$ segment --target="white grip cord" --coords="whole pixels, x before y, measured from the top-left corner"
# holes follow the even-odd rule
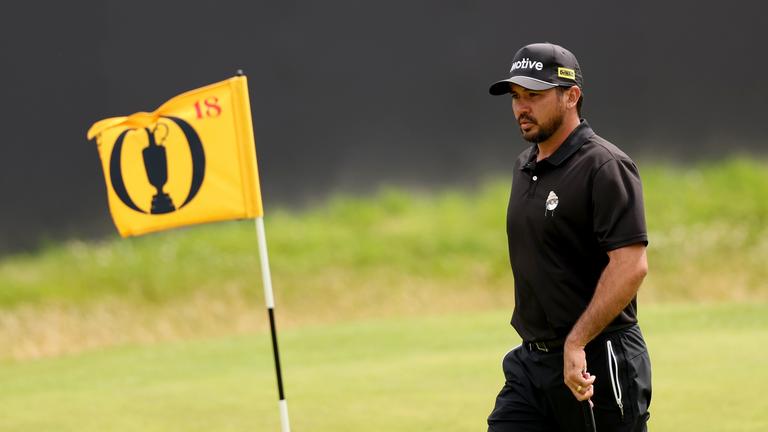
[[[620,410],[622,419],[623,419],[624,415],[622,399],[622,391],[619,376],[618,364],[616,356],[612,348],[612,344],[609,339],[606,344],[607,348],[608,365],[612,388],[615,400]]]

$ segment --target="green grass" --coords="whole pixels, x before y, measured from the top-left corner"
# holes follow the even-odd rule
[[[497,178],[474,187],[424,194],[389,188],[369,197],[340,196],[300,213],[267,207],[266,221],[273,273],[283,295],[291,305],[308,295],[334,300],[349,287],[363,287],[372,292],[396,290],[425,280],[459,289],[470,286],[496,293],[507,290],[510,282],[504,225],[508,180]],[[651,279],[648,284],[656,299],[679,300],[698,296],[705,299],[766,294],[768,239],[768,163],[737,159],[724,162],[685,167],[663,164],[642,164],[650,239]],[[247,291],[260,280],[253,225],[248,221],[199,226],[125,240],[115,238],[95,243],[72,242],[48,248],[36,254],[11,256],[0,261],[0,308],[55,302],[82,304],[113,297],[148,303],[160,303],[201,292],[214,293],[223,289]],[[712,290],[695,290],[701,281],[713,286]]]
[[[280,321],[288,326],[353,319],[512,307],[512,278],[506,252],[505,213],[509,181],[497,178],[469,187],[428,193],[386,188],[368,197],[337,196],[320,205],[299,212],[267,207],[266,226]],[[76,241],[49,247],[35,254],[10,256],[0,260],[0,358],[26,358],[60,354],[106,345],[252,332],[262,328],[263,298],[253,222],[241,221],[192,227],[130,239],[111,238],[91,243]],[[641,290],[643,303],[768,300],[768,162],[734,159],[695,166],[650,163],[640,164],[644,184],[650,243],[649,251],[650,273]]]
[[[646,285],[651,285],[652,298],[662,300],[708,299],[712,300],[768,298],[768,267],[764,264],[768,258],[768,164],[744,159],[734,159],[725,162],[705,164],[695,167],[677,167],[669,165],[650,165],[642,172],[646,194],[646,210],[651,244],[649,250],[651,273]]]
[[[484,422],[503,379],[500,367],[501,356],[518,341],[508,324],[509,310],[358,321],[292,329],[281,334],[287,393],[294,431],[484,431]],[[275,384],[268,335],[246,336],[179,342],[148,346],[127,346],[44,360],[0,363],[0,432],[70,431],[84,432],[155,431],[258,431],[279,430]],[[764,390],[768,385],[768,376],[764,371],[768,323],[768,303],[712,305],[655,305],[641,308],[640,317],[653,360],[654,390],[650,428],[656,431],[765,431],[768,427]]]
[[[481,260],[490,262],[496,278],[508,273],[502,236],[506,189],[494,181],[472,193],[465,191],[423,195],[397,190],[384,190],[372,198],[336,197],[319,207],[300,213],[267,209],[266,220],[271,262],[275,278],[282,281],[287,296],[295,289],[302,295],[327,285],[325,280],[315,284],[312,279],[333,278],[340,271],[351,280],[363,279],[382,270],[419,277],[447,279],[467,272],[467,258],[491,252]],[[85,303],[111,296],[150,302],[160,302],[197,291],[217,291],[223,286],[233,286],[242,289],[254,281],[260,281],[255,233],[252,222],[243,221],[192,227],[138,238],[110,240],[98,243],[73,242],[47,249],[38,254],[8,257],[0,263],[0,307],[41,303],[52,300]]]

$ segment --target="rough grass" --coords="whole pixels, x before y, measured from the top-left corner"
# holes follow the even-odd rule
[[[504,220],[509,181],[497,178],[474,187],[429,193],[386,188],[370,197],[338,196],[315,208],[296,213],[267,207],[266,226],[281,325],[427,313],[512,307],[512,280],[507,258]],[[143,342],[254,331],[263,327],[263,301],[253,225],[249,222],[233,222],[182,229],[126,240],[114,238],[96,243],[71,242],[48,248],[36,254],[6,257],[0,263],[0,358],[25,358],[64,353],[116,343]],[[641,291],[641,302],[748,300],[768,300],[768,164],[735,158],[725,162],[688,167],[660,164],[640,164],[644,181],[650,241],[649,256],[651,272]]]

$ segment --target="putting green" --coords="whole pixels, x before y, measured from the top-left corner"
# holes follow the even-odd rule
[[[286,388],[294,431],[484,431],[485,419],[503,379],[500,367],[501,356],[519,340],[508,325],[509,311],[389,319],[300,328],[281,334]],[[113,431],[279,431],[274,375],[268,335],[117,348],[67,357],[0,364],[0,431],[108,432]],[[650,429],[656,431],[768,431],[768,415],[764,393],[768,383],[765,367],[768,350],[768,304],[749,304],[648,306],[641,308],[640,318],[651,352],[654,370],[654,391]]]

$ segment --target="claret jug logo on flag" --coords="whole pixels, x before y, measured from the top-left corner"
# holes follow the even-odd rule
[[[125,237],[186,225],[232,219],[254,218],[263,215],[246,77],[238,76],[227,80],[184,93],[169,100],[152,113],[141,112],[125,117],[109,118],[96,123],[88,130],[88,139],[96,139],[106,181],[110,211],[120,234]]]

